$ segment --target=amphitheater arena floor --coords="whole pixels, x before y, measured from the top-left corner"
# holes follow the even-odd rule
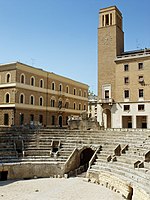
[[[0,200],[121,200],[123,199],[120,194],[113,192],[106,188],[105,187],[84,181],[83,182],[83,178],[75,177],[77,178],[71,178],[67,179],[63,178],[48,178],[28,180],[10,181],[4,181],[0,182]]]

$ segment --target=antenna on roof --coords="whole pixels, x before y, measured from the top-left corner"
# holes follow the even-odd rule
[[[31,63],[32,67],[33,67],[35,63],[34,64],[35,59],[31,58]]]
[[[140,44],[137,38],[136,41],[136,48],[139,49],[140,49]]]

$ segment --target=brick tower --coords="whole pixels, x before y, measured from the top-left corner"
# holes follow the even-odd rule
[[[100,10],[99,15],[98,39],[98,99],[100,104],[99,113],[101,113],[101,115],[98,120],[101,125],[103,121],[104,121],[102,112],[105,110],[107,124],[104,125],[107,127],[111,127],[111,115],[112,103],[115,99],[115,72],[116,64],[114,61],[117,56],[121,54],[124,50],[124,34],[122,30],[122,15],[120,11],[114,6],[111,7],[105,8]]]

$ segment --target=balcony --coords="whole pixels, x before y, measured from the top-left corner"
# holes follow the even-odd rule
[[[107,104],[112,105],[114,101],[112,98],[106,98],[104,99],[99,99],[99,103],[102,105],[103,104]]]

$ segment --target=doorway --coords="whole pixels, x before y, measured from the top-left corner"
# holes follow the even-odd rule
[[[102,113],[102,123],[104,126],[104,128],[111,128],[111,111],[108,109],[104,109]]]
[[[9,125],[9,117],[8,113],[5,113],[4,116],[4,125]]]
[[[6,181],[7,180],[8,172],[9,171],[1,171],[0,174],[0,181]]]
[[[62,123],[63,119],[62,121],[62,116],[60,114],[59,119],[59,127],[61,128],[63,124]]]

